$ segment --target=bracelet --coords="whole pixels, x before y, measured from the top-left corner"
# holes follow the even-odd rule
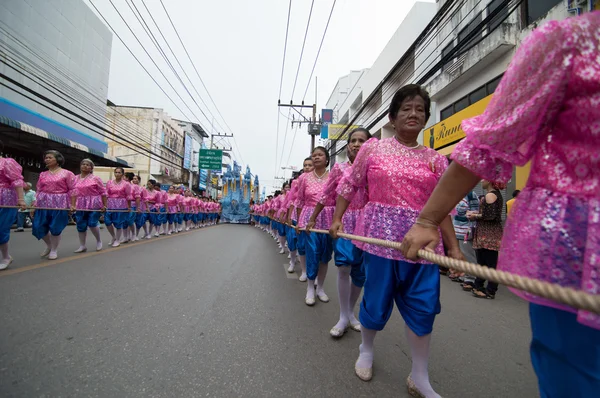
[[[417,219],[415,222],[415,224],[420,225],[424,227],[434,229],[438,229],[439,226],[435,224],[428,221]]]

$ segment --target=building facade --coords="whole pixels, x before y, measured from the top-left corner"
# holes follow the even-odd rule
[[[515,5],[499,0],[480,2],[470,0],[460,6],[454,6],[446,19],[432,35],[435,58],[444,65],[425,84],[435,106],[430,120],[422,135],[422,143],[445,155],[450,155],[456,145],[465,135],[461,127],[463,120],[483,113],[502,77],[509,65],[520,42],[535,28],[546,21],[564,19],[593,9],[592,1],[527,0]],[[514,168],[512,180],[504,193],[506,198],[513,190],[523,188],[529,175],[529,165]],[[447,1],[439,1],[438,6],[443,7]]]
[[[401,23],[398,28],[374,63],[370,68],[351,72],[351,74],[340,79],[327,104],[327,109],[334,109],[334,127],[329,129],[327,146],[330,151],[333,164],[347,160],[345,148],[346,147],[347,131],[359,126],[368,127],[374,136],[387,137],[393,135],[392,130],[387,119],[376,120],[378,116],[390,101],[396,89],[402,86],[400,82],[408,80],[414,73],[416,66],[416,55],[411,46],[436,14],[437,8],[436,4],[427,2],[416,2]],[[339,87],[351,87],[347,93],[341,93]],[[390,74],[394,75],[395,79],[389,79]]]
[[[183,180],[186,181],[189,188],[198,192],[207,190],[206,182],[208,171],[198,169],[199,153],[201,148],[203,148],[204,141],[210,137],[203,128],[199,124],[180,120],[174,120],[184,132],[184,149],[183,172]]]
[[[79,161],[87,156],[100,165],[129,167],[126,161],[113,158],[107,154],[108,147],[102,135],[107,135],[105,128],[105,109],[108,87],[112,40],[112,34],[82,0],[47,1],[17,0],[0,2],[0,78],[6,86],[0,86],[0,136],[5,148],[4,153],[16,158],[23,166],[26,179],[33,182],[44,168],[42,159],[44,150],[53,149],[61,151],[67,160],[65,167],[76,172],[79,168]]]
[[[128,159],[134,168],[139,171],[143,181],[147,179],[154,179],[164,185],[184,183],[183,168],[185,135],[183,130],[176,121],[169,116],[164,110],[157,108],[142,107],[120,106],[109,104],[106,113],[108,129],[116,134],[124,132],[118,128],[126,126],[125,138],[130,141],[135,141],[137,147],[143,151],[135,150],[114,140],[107,140],[108,150],[112,156]]]

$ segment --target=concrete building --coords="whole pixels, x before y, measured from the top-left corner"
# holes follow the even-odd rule
[[[365,126],[373,122],[387,105],[396,89],[400,87],[401,83],[387,84],[382,84],[401,60],[406,67],[401,68],[395,80],[405,81],[414,73],[416,66],[416,56],[414,52],[408,51],[419,36],[435,15],[437,10],[436,4],[427,2],[416,2],[402,22],[379,56],[370,68],[352,72],[348,75],[340,79],[327,104],[327,109],[334,109],[334,124],[344,126]],[[332,156],[332,166],[336,162],[342,162],[347,160],[345,150],[347,135],[339,135],[344,128],[329,128],[328,147]],[[372,134],[383,137],[391,136],[392,131],[386,118],[376,122],[370,130]],[[346,95],[339,87],[350,87]]]
[[[5,148],[4,153],[21,160],[28,181],[37,181],[37,174],[44,170],[42,155],[45,149],[55,149],[61,151],[67,160],[65,167],[77,172],[81,158],[91,157],[97,164],[111,166],[119,165],[128,166],[127,162],[107,155],[108,146],[103,138],[105,122],[105,108],[108,87],[112,39],[112,34],[82,0],[46,1],[22,0],[0,1],[0,50],[4,63],[0,63],[0,72],[3,82],[9,87],[0,87],[0,136]]]
[[[140,153],[114,140],[107,139],[108,151],[112,156],[128,159],[134,168],[140,172],[143,182],[150,178],[166,185],[185,182],[183,178],[184,143],[185,138],[183,129],[163,109],[146,107],[120,106],[109,103],[106,113],[107,128],[115,134],[124,134],[123,130],[127,132],[123,138],[136,142],[136,145],[144,149]]]
[[[424,83],[435,105],[431,118],[422,136],[422,143],[446,155],[451,154],[457,143],[465,136],[461,126],[463,120],[483,113],[504,73],[508,67],[520,42],[536,27],[549,20],[560,20],[592,9],[592,1],[532,0],[525,1],[517,7],[503,5],[501,0],[493,0],[482,2],[469,0],[461,6],[453,6],[449,15],[430,36],[430,48],[425,52],[433,54],[437,62],[444,62],[443,67]],[[512,180],[504,194],[511,192],[524,186],[529,174],[529,166],[515,168]],[[438,7],[443,7],[447,1],[438,1]]]
[[[204,141],[210,137],[199,124],[180,120],[174,120],[184,132],[184,149],[183,172],[183,180],[187,182],[189,188],[198,191],[205,191],[207,187],[206,185],[207,171],[198,169],[199,153]]]

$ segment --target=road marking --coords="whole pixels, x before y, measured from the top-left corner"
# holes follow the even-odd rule
[[[56,260],[49,260],[39,263],[18,268],[5,270],[0,272],[0,278],[50,266],[90,257],[106,253],[110,253],[116,251],[145,244],[189,234],[224,224],[219,224],[201,228],[199,229],[181,232],[176,234],[168,235],[162,235],[159,237],[154,237],[148,240],[145,238],[137,242],[132,243],[122,244],[118,247],[114,248],[112,247],[104,249],[100,251],[91,251],[64,258],[60,258]]]

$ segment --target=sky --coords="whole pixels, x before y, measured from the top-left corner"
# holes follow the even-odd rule
[[[289,109],[276,106],[279,96],[289,0],[162,0],[193,62],[189,60],[161,5],[160,0],[143,0],[191,81],[190,85],[153,23],[141,0],[112,0],[135,34],[184,101],[171,88],[131,33],[108,0],[85,0],[88,5],[92,2],[181,110],[175,106],[144,71],[117,37],[113,36],[108,97],[114,104],[162,108],[172,117],[200,123],[207,132],[233,134],[236,139],[216,140],[219,147],[233,146],[232,157],[245,168],[248,164],[269,192],[282,183],[274,177],[291,177],[291,171],[280,168],[289,166],[300,167],[303,159],[309,155],[310,141],[306,125],[292,129],[287,118]],[[318,115],[327,101],[339,78],[354,70],[370,68],[415,2],[411,0],[336,0],[334,9],[313,76],[309,83],[309,78],[334,0],[315,0],[301,62],[300,57],[312,0],[292,0],[289,28],[281,94],[281,103],[300,103],[306,91],[305,103],[311,105],[315,102],[315,76],[318,80],[316,98]],[[193,100],[172,72],[127,4],[136,4],[192,95]],[[206,87],[206,91],[194,70],[194,65]],[[311,110],[306,108],[305,115],[310,116]]]

